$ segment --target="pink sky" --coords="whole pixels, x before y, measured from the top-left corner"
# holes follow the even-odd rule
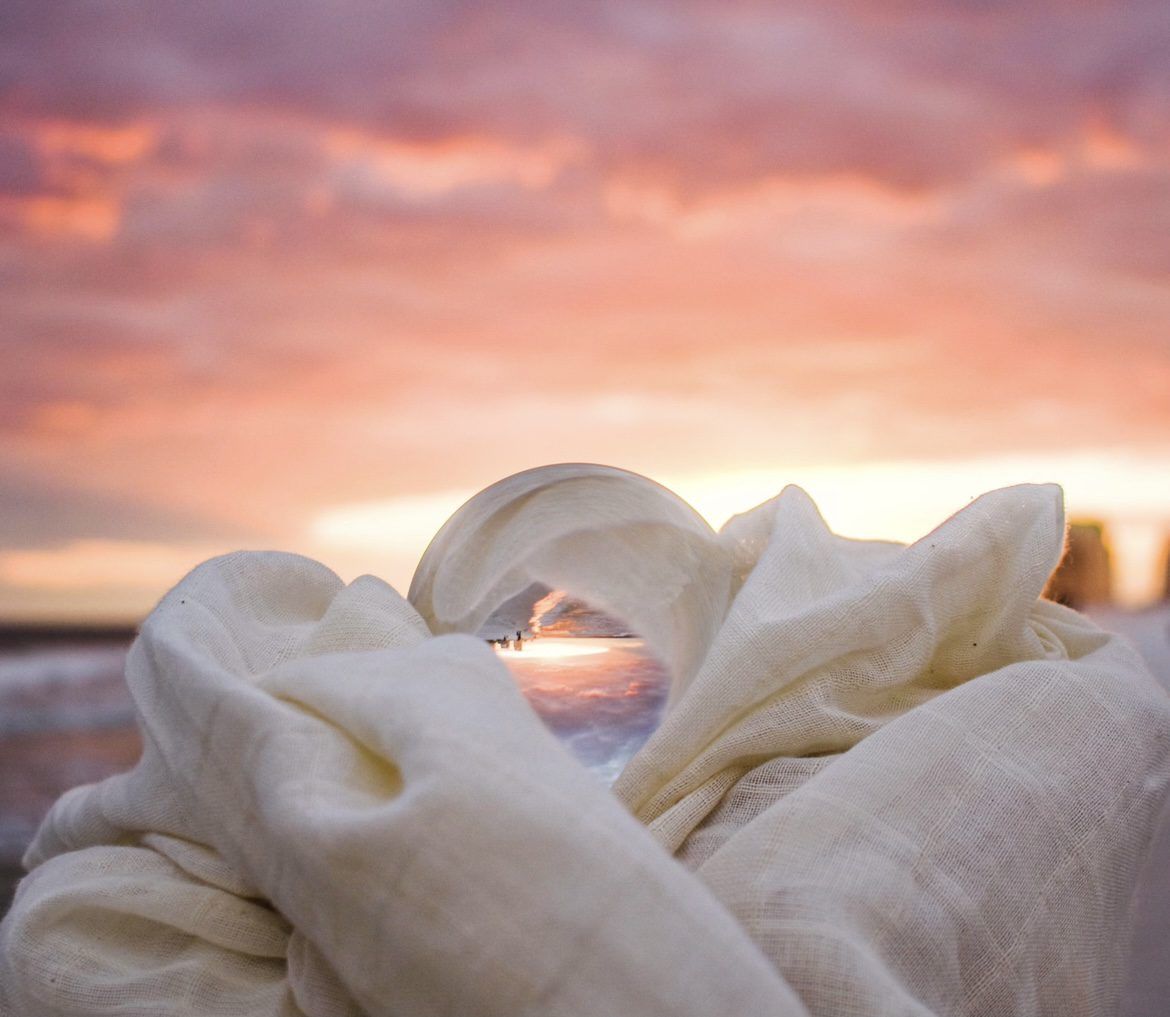
[[[321,557],[347,574],[373,570],[403,587],[426,539],[460,498],[506,474],[547,461],[602,461],[644,472],[713,507],[800,479],[842,528],[910,538],[985,487],[1027,479],[1066,483],[1070,512],[1106,518],[1132,562],[1153,555],[1170,522],[1170,14],[1165,2],[982,5],[675,3],[400,5],[143,1],[114,4],[7,3],[0,20],[0,617],[136,617],[200,557],[241,546],[289,548]],[[1154,567],[1125,581],[1131,600],[1150,592]]]

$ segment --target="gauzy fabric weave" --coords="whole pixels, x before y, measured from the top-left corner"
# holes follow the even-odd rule
[[[1060,489],[1028,486],[992,491],[912,546],[843,540],[829,533],[806,494],[793,487],[714,533],[679,499],[642,478],[603,467],[561,466],[526,472],[487,489],[447,523],[424,557],[407,600],[368,575],[346,586],[325,567],[292,554],[239,552],[201,565],[168,594],[144,624],[126,667],[146,747],[134,770],[61,797],[25,857],[30,870],[0,931],[0,1014],[12,1015],[520,1017],[711,1017],[715,1015],[1107,1015],[1117,1010],[1135,880],[1170,779],[1170,704],[1130,646],[1071,611],[1038,598],[1064,540]],[[674,676],[666,719],[608,792],[542,726],[493,652],[471,634],[496,605],[535,582],[565,588],[623,617],[655,646]]]

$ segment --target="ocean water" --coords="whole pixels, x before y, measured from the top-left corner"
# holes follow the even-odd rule
[[[0,652],[0,866],[15,864],[44,813],[62,792],[75,785],[94,781],[131,766],[140,754],[141,745],[123,675],[126,646],[104,644],[34,646]]]

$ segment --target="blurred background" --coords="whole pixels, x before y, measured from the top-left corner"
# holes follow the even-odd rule
[[[988,3],[736,2],[442,3],[6,0],[0,10],[0,857],[11,866],[48,803],[64,787],[131,764],[139,748],[119,670],[133,628],[160,595],[197,561],[238,547],[291,549],[323,560],[347,578],[373,571],[404,591],[427,540],[464,498],[502,476],[549,461],[598,461],[642,472],[679,491],[716,525],[794,482],[805,485],[835,529],[850,535],[914,540],[981,491],[1025,480],[1065,485],[1075,555],[1054,593],[1131,633],[1166,676],[1170,441],[1170,8],[1163,0]]]

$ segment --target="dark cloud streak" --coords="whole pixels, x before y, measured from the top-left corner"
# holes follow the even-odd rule
[[[140,492],[127,492],[123,498],[87,489],[75,482],[67,484],[6,464],[0,464],[0,546],[7,550],[49,548],[79,540],[176,541],[218,540],[243,544],[256,541],[258,535],[226,520],[204,517],[192,512],[145,502]]]

